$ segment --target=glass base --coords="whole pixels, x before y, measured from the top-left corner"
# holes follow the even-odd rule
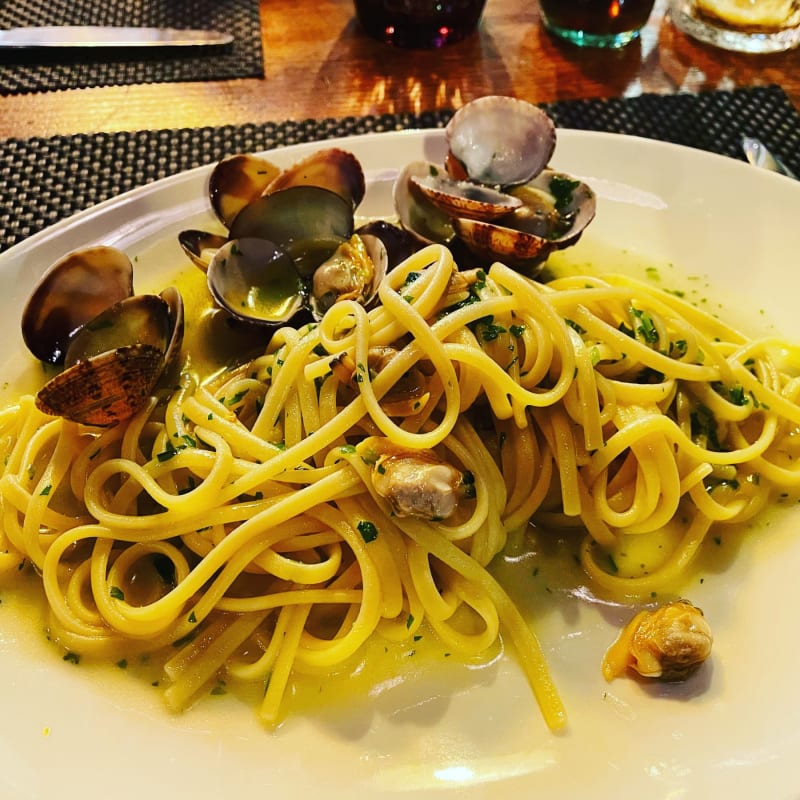
[[[546,17],[544,20],[545,28],[553,34],[578,46],[585,47],[609,48],[616,49],[621,48],[638,38],[640,31],[639,29],[611,34],[597,34],[578,30],[563,28],[550,22]]]
[[[730,51],[759,54],[784,52],[800,45],[800,26],[796,26],[779,31],[771,32],[748,31],[722,27],[698,15],[691,0],[673,0],[670,11],[673,22],[679,30],[697,40]]]
[[[475,29],[469,29],[450,27],[443,25],[433,27],[389,25],[378,27],[364,25],[365,29],[371,36],[384,42],[401,48],[416,49],[434,49],[460,41],[472,33]]]

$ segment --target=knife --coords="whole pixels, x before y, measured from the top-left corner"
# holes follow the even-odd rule
[[[217,46],[233,42],[233,35],[212,30],[200,30],[145,27],[98,26],[31,26],[0,30],[0,48],[79,47],[160,47]]]

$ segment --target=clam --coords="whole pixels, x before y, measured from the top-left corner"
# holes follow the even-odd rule
[[[536,175],[548,164],[556,145],[556,133],[554,123],[542,109],[526,101],[504,96],[485,96],[469,102],[456,112],[444,130],[450,158],[448,163],[460,165],[459,175],[464,175],[471,181],[492,186],[509,186],[527,182]]]
[[[226,236],[199,230],[191,229],[183,231],[178,234],[178,241],[182,249],[194,264],[204,271],[206,271],[214,253],[228,241]]]
[[[242,208],[262,195],[264,191],[280,174],[280,169],[266,159],[249,154],[237,154],[223,159],[217,163],[209,178],[209,193],[212,206],[217,216],[227,228]]]
[[[388,416],[402,417],[411,416],[422,411],[431,397],[428,384],[428,380],[419,367],[415,365],[402,376],[381,399],[381,407]],[[333,358],[329,364],[332,371],[342,383],[351,383],[355,389],[360,381],[361,374],[353,358],[347,352]],[[389,346],[377,346],[369,349],[368,353],[367,364],[370,375],[377,375],[391,363],[392,359],[398,355],[398,350]]]
[[[23,340],[31,352],[42,361],[53,364],[62,364],[70,336],[78,329],[110,305],[133,294],[133,269],[130,259],[122,252],[112,247],[96,246],[73,252],[63,257],[46,272],[34,289],[23,311],[21,324]]]
[[[605,654],[602,665],[604,676],[610,680],[624,673],[629,667],[645,678],[655,678],[665,681],[682,681],[691,676],[710,655],[713,642],[713,635],[701,609],[686,600],[681,599],[650,610],[641,611],[631,619]]]
[[[137,295],[129,297],[107,308],[80,328],[71,339],[65,355],[65,369],[45,384],[37,395],[36,404],[43,412],[87,425],[110,426],[130,417],[144,406],[167,366],[176,359],[183,337],[183,310],[181,296],[175,288],[169,288],[160,295]]]
[[[596,214],[596,196],[588,185],[562,172],[545,169],[536,178],[511,192],[524,202],[511,216],[512,227],[543,238],[560,248],[574,243]]]
[[[366,306],[374,298],[378,285],[386,273],[388,260],[388,251],[381,239],[374,235],[366,234],[362,235],[354,234],[348,241],[339,246],[333,254],[314,271],[312,278],[310,299],[312,311],[318,319],[336,302],[342,300],[355,300]]]
[[[555,126],[540,108],[516,99],[493,96],[472,101],[457,112],[445,130],[449,150],[443,168],[423,161],[410,164],[399,174],[394,189],[394,203],[402,225],[423,241],[446,244],[460,263],[466,258],[480,265],[497,260],[532,275],[552,251],[574,244],[596,213],[595,193],[583,182],[546,167],[556,145]]]
[[[159,296],[166,303],[168,312],[170,334],[167,348],[164,354],[164,365],[163,372],[167,372],[178,363],[183,341],[185,324],[183,298],[177,288],[173,286],[169,286],[161,292]]]
[[[484,259],[497,259],[514,268],[525,270],[537,267],[553,250],[561,249],[575,243],[594,216],[596,208],[595,195],[586,184],[567,175],[550,170],[545,170],[532,181],[511,191],[523,201],[522,205],[506,216],[491,222],[463,217],[452,220],[457,234],[467,245],[472,253]]]
[[[208,267],[207,280],[209,289],[218,304],[239,319],[270,325],[284,324],[305,307],[306,292],[304,283],[288,253],[276,244],[264,238],[244,237],[229,241],[215,253]]]
[[[374,219],[360,226],[355,232],[363,238],[372,237],[380,240],[386,252],[386,273],[404,261],[421,247],[420,241],[403,227],[381,219]]]
[[[406,450],[387,443],[374,465],[371,475],[372,484],[376,493],[387,500],[394,514],[399,517],[415,517],[430,520],[443,520],[453,515],[457,508],[464,480],[464,474],[429,450]]]

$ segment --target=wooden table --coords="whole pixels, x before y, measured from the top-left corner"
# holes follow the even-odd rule
[[[536,102],[575,98],[635,96],[639,94],[722,89],[776,83],[782,86],[796,107],[800,108],[800,50],[773,56],[753,56],[729,53],[693,41],[675,29],[666,10],[667,0],[659,0],[640,40],[619,51],[583,49],[556,40],[543,29],[536,0],[489,0],[479,31],[466,40],[437,51],[400,50],[368,38],[354,19],[351,0],[260,0],[265,70],[264,79],[97,88],[0,97],[0,137],[27,137],[84,132],[203,126],[456,108],[472,98],[491,93],[515,95]]]

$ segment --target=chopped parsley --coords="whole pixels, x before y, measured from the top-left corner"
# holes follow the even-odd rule
[[[705,405],[699,405],[690,415],[692,438],[706,441],[709,449],[721,452],[722,448],[718,438],[717,425],[716,420],[712,412]]]
[[[165,450],[157,454],[157,460],[161,463],[165,462],[177,455],[179,451],[185,449],[187,445],[179,445],[177,448],[171,441],[167,441]]]
[[[378,530],[373,522],[366,520],[360,520],[357,525],[358,530],[366,544],[373,541],[378,537]]]
[[[249,391],[249,389],[243,389],[238,392],[228,399],[226,404],[230,407],[238,404],[245,396]]]
[[[568,326],[574,330],[580,335],[586,334],[586,329],[585,329],[577,323],[571,319],[565,318],[565,322]]]
[[[749,401],[745,393],[744,387],[739,384],[730,387],[720,382],[713,382],[711,385],[715,392],[734,405],[741,406],[747,405]]]
[[[651,317],[648,313],[634,307],[630,307],[630,312],[632,316],[639,323],[635,330],[648,344],[656,344],[659,340],[659,335]]]
[[[573,201],[574,193],[575,189],[580,185],[580,181],[564,176],[555,175],[551,180],[549,185],[549,189],[555,200],[555,210],[560,214],[564,212],[570,205]]]

